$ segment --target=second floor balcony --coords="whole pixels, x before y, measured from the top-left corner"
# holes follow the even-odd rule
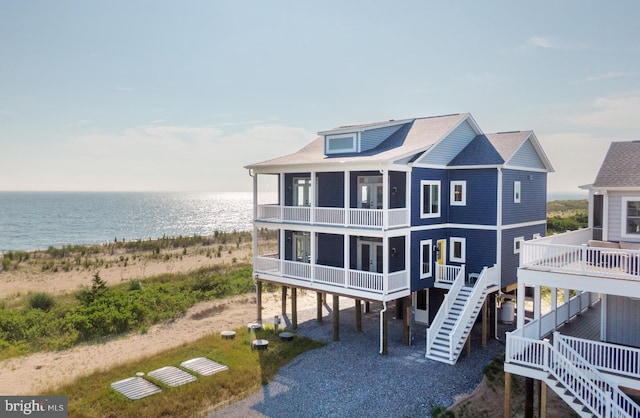
[[[274,204],[258,205],[256,221],[296,223],[314,225],[321,225],[383,229],[408,226],[410,220],[408,208],[391,209],[387,210],[379,209],[355,208],[340,208],[297,206],[286,206]]]

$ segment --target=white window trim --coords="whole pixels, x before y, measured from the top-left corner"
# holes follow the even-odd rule
[[[329,135],[325,136],[325,154],[327,155],[332,154],[336,154],[354,152],[358,152],[358,145],[357,136],[356,132],[351,134]],[[346,138],[351,139],[352,145],[350,148],[344,148],[336,150],[331,150],[329,144],[333,140],[342,139]]]
[[[621,238],[637,239],[640,238],[640,234],[627,234],[627,216],[628,218],[627,209],[627,203],[630,201],[640,201],[640,196],[628,196],[622,197],[621,206],[621,225],[620,234]]]
[[[452,262],[466,263],[466,239],[464,238],[450,237],[450,249],[449,260]],[[461,244],[461,257],[455,257],[455,243],[458,242]]]
[[[515,237],[514,240],[513,251],[514,249],[514,254],[519,254],[522,247],[522,242],[524,242],[525,241],[523,236],[519,236],[521,237]],[[518,242],[520,242],[519,246],[518,243]]]
[[[450,206],[466,206],[466,181],[450,181]],[[462,190],[462,201],[455,201],[455,186],[461,186]]]
[[[521,182],[519,181],[514,181],[514,192],[513,196],[514,200],[514,203],[521,203]]]
[[[441,185],[441,181],[431,180],[421,180],[420,187],[420,219],[432,218],[436,218],[441,216],[441,209],[442,205],[441,194],[442,189]],[[430,186],[437,185],[438,187],[438,209],[436,213],[425,213],[424,208],[424,189],[426,185]]]
[[[432,249],[432,240],[420,240],[420,259],[419,270],[420,274],[419,276],[421,280],[426,279],[432,277],[433,272],[432,271],[433,258]],[[423,273],[423,269],[424,259],[423,261],[424,247],[426,246],[428,250],[430,255],[429,270],[427,273]]]

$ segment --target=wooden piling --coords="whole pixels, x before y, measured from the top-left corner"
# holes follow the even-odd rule
[[[504,381],[504,409],[504,418],[511,418],[511,380],[512,376],[511,373],[505,372]]]
[[[323,297],[321,292],[316,292],[317,298],[317,322],[322,322],[323,310],[322,311],[323,305]]]
[[[286,286],[282,286],[281,288],[282,298],[281,314],[284,316],[286,314],[287,302],[287,288]]]
[[[256,307],[257,311],[256,314],[256,318],[257,322],[261,323],[262,321],[262,283],[260,280],[256,281]]]
[[[293,287],[291,289],[291,294],[292,314],[291,321],[292,325],[292,329],[297,329],[297,288]]]
[[[333,340],[335,341],[339,341],[339,296],[337,295],[333,295],[333,310],[332,314],[333,320]]]
[[[357,299],[355,301],[355,319],[356,331],[361,333],[362,329],[362,311],[361,300]]]

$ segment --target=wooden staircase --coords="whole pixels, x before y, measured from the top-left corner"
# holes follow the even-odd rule
[[[450,364],[455,364],[478,316],[488,294],[497,290],[499,279],[496,272],[496,267],[483,269],[475,284],[465,284],[464,272],[457,277],[427,332],[426,357],[433,360]]]

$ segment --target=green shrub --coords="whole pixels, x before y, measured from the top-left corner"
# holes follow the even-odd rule
[[[54,297],[47,293],[43,292],[39,292],[32,295],[28,298],[29,306],[34,309],[38,309],[47,312],[55,305],[55,301]]]

